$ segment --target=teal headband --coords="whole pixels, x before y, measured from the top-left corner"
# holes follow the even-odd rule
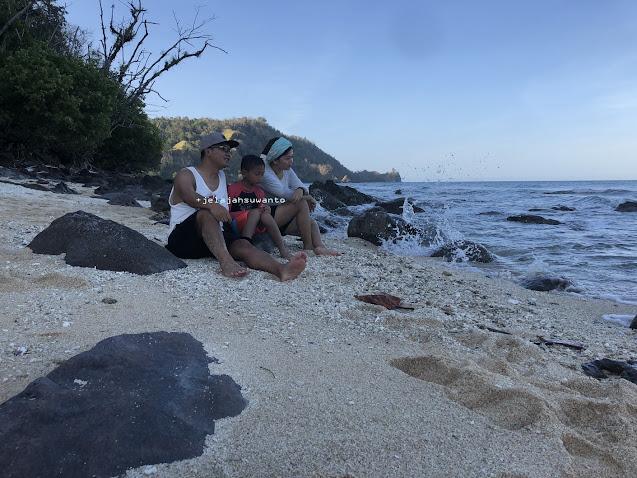
[[[265,160],[268,164],[280,157],[287,149],[292,147],[292,144],[285,138],[282,137],[275,141],[266,155],[261,154],[261,158]]]

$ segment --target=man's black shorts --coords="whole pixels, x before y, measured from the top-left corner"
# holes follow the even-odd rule
[[[168,238],[168,243],[166,247],[171,253],[180,258],[185,259],[196,259],[206,257],[214,257],[202,238],[197,231],[196,218],[198,211],[196,211],[174,228]],[[223,236],[228,249],[234,241],[242,239],[252,242],[249,238],[236,234],[232,230],[229,224],[225,226],[223,232]]]

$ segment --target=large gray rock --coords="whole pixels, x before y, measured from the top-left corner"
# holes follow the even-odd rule
[[[610,378],[603,372],[606,371],[637,384],[637,361],[633,360],[623,361],[604,358],[581,364],[581,366],[585,373],[590,376],[596,378],[601,379]]]
[[[360,192],[349,186],[340,186],[328,179],[326,182],[316,181],[310,185],[309,190],[311,195],[318,199],[324,199],[328,194],[332,196],[348,206],[354,206],[358,205],[369,204],[376,200],[372,197]]]
[[[124,271],[144,275],[186,267],[186,263],[176,257],[163,247],[156,243],[147,239],[140,233],[113,221],[107,220],[83,211],[71,212],[53,221],[50,226],[35,237],[29,246],[34,253],[57,255],[66,253],[65,262],[73,266],[94,267],[101,270]]]
[[[547,274],[547,273],[531,274],[523,279],[519,282],[519,285],[529,290],[542,291],[558,290],[563,291],[569,290],[576,291],[576,288],[572,281],[563,277],[559,277]]]
[[[108,204],[113,205],[125,206],[130,207],[141,207],[141,205],[136,201],[134,197],[128,194],[124,193],[116,193],[108,202]]]
[[[172,187],[170,185],[154,191],[152,195],[150,200],[151,206],[151,210],[158,212],[170,212],[171,208],[169,202],[169,198]]]
[[[381,208],[375,207],[354,218],[348,224],[348,237],[358,237],[363,239],[376,245],[381,245],[383,241],[395,239],[399,236],[410,235],[417,235],[418,231],[412,226],[400,218],[396,218],[391,216]]]
[[[227,375],[210,375],[208,365],[215,360],[208,357],[201,343],[186,333],[155,332],[111,337],[100,342],[91,350],[72,357],[46,376],[37,379],[27,386],[24,391],[0,405],[0,474],[4,477],[109,477],[123,474],[128,468],[193,458],[203,453],[206,436],[214,433],[215,420],[238,415],[246,406],[238,385]]]
[[[321,206],[325,209],[329,211],[339,210],[339,209],[347,206],[341,201],[329,194],[325,193],[320,195],[319,201]]]
[[[529,224],[537,224],[558,225],[562,223],[558,221],[553,219],[547,219],[541,216],[535,215],[520,215],[516,216],[511,216],[507,217],[507,221],[519,222]]]
[[[453,242],[441,247],[432,254],[431,257],[443,257],[449,262],[463,262],[467,261],[474,262],[489,263],[494,260],[494,255],[484,246],[480,244],[468,241],[462,241],[458,242]]]
[[[615,211],[620,212],[637,212],[637,202],[633,201],[627,201],[623,203],[619,205],[618,205]]]
[[[380,207],[390,213],[400,215],[403,213],[403,209],[405,198],[398,198],[393,200],[384,202],[377,202],[376,206]],[[414,212],[424,212],[424,210],[418,206],[414,206],[413,201],[408,200],[409,204],[411,204]]]

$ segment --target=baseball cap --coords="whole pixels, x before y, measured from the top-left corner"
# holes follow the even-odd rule
[[[199,150],[202,151],[206,148],[216,145],[225,144],[233,148],[237,147],[239,144],[239,142],[232,140],[227,140],[225,136],[219,132],[216,132],[205,135],[201,140]]]

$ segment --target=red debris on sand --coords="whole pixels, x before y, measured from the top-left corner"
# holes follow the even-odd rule
[[[355,295],[354,297],[359,300],[364,302],[383,306],[386,308],[391,310],[397,308],[413,309],[413,307],[401,304],[402,300],[398,297],[389,294],[385,292],[380,292],[379,294],[365,295]]]

